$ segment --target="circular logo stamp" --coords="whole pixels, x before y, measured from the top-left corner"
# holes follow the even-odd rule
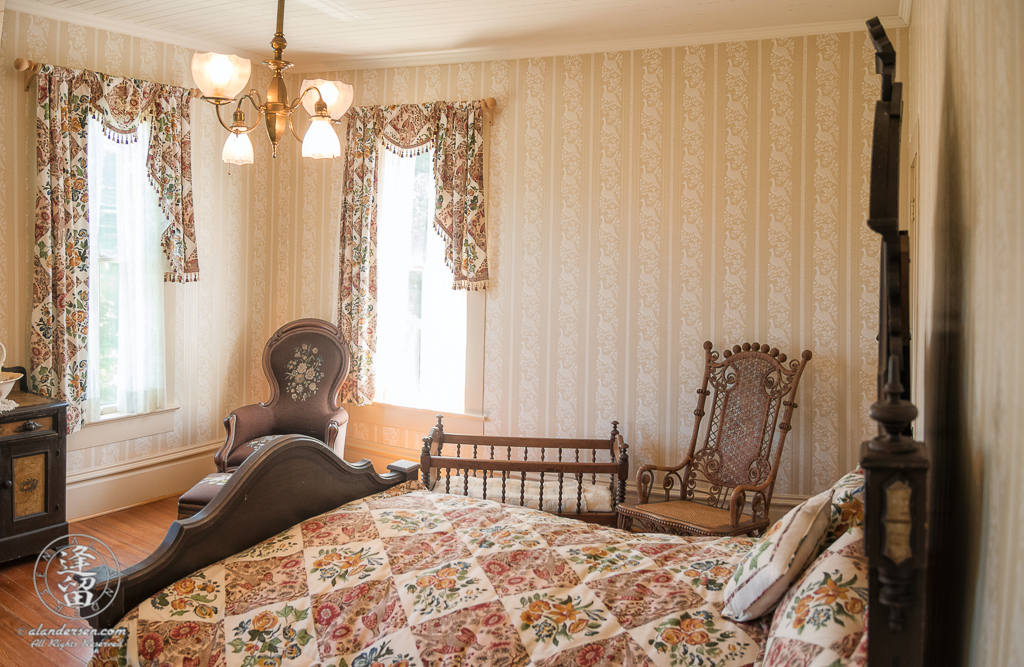
[[[33,581],[37,595],[47,608],[61,617],[71,619],[87,619],[97,615],[110,605],[120,588],[121,575],[116,557],[110,548],[97,538],[81,534],[71,534],[51,541],[37,559],[34,570]]]

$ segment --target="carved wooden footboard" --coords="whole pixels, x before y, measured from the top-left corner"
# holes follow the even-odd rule
[[[615,525],[617,505],[624,500],[626,481],[629,475],[628,447],[617,430],[618,422],[613,422],[609,439],[574,439],[486,436],[445,433],[440,414],[437,423],[423,440],[420,465],[424,485],[439,492],[471,496],[470,483],[482,498],[510,504],[527,505],[526,491],[528,484],[539,490],[541,506],[555,514],[604,525]],[[607,484],[610,497],[610,511],[595,511],[584,504],[584,487],[588,484]],[[566,493],[567,482],[573,487]]]
[[[196,515],[173,523],[161,545],[143,561],[121,572],[120,585],[107,609],[87,620],[95,628],[111,628],[129,611],[165,587],[197,570],[259,543],[304,520],[416,478],[418,464],[402,460],[387,467],[391,472],[381,475],[375,472],[369,459],[350,465],[319,441],[305,436],[294,435],[283,438],[249,456],[208,506]],[[99,581],[95,590],[100,591],[109,582]]]

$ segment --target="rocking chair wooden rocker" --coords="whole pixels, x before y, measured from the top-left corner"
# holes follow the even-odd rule
[[[688,453],[678,466],[644,465],[637,472],[638,505],[618,505],[618,526],[629,531],[635,521],[646,531],[710,536],[755,535],[762,533],[771,524],[768,515],[775,481],[793,410],[797,406],[793,399],[806,363],[813,355],[808,350],[785,366],[787,356],[766,345],[744,343],[723,352],[721,361],[711,342],[704,342],[705,370],[695,413],[696,417]],[[709,382],[714,388],[710,417],[702,448],[696,450],[702,423]],[[649,502],[656,472],[665,472],[663,483],[665,502]],[[680,500],[671,500],[671,493],[678,480]],[[750,514],[742,513],[750,494]],[[776,430],[780,431],[777,447],[772,447]]]

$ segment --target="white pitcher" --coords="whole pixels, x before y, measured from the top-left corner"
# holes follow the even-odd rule
[[[6,357],[6,349],[4,345],[0,342],[0,368],[2,368],[4,364]]]

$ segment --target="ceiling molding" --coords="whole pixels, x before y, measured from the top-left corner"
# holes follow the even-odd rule
[[[911,21],[912,8],[913,0],[900,0],[899,5],[898,14],[899,18],[903,20],[906,25],[909,26]]]
[[[865,22],[858,20],[840,21],[797,25],[643,38],[626,38],[614,40],[595,40],[554,45],[526,44],[515,49],[477,48],[410,53],[381,56],[353,57],[298,64],[292,71],[303,74],[394,67],[406,67],[527,58],[538,58],[683,46],[804,36],[866,30]],[[899,16],[880,17],[883,25],[890,29],[904,28],[909,24]]]
[[[203,52],[212,51],[220,53],[230,53],[259,62],[266,58],[267,54],[260,55],[246,52],[224,44],[200,42],[179,34],[145,28],[133,23],[106,18],[98,17],[90,13],[42,3],[35,0],[6,0],[6,9],[51,19],[155,41]]]
[[[625,51],[803,36],[865,30],[865,23],[859,19],[838,21],[698,33],[684,33],[666,36],[575,41],[560,40],[558,44],[533,43],[527,42],[512,48],[478,47],[461,49],[415,52],[377,56],[327,58],[315,61],[298,62],[288,73],[301,74],[390,67],[436,65],[511,59],[552,57],[593,53]],[[6,9],[151,40],[195,50],[235,54],[259,63],[268,55],[249,52],[223,44],[199,41],[182,34],[146,28],[130,22],[98,17],[87,12],[56,6],[33,0],[7,0]],[[889,29],[908,26],[911,0],[900,0],[899,15],[882,17],[883,24]]]

